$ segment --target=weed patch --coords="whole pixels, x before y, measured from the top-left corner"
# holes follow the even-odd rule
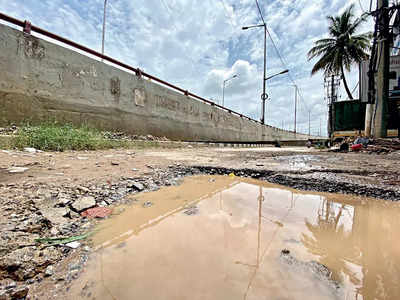
[[[83,150],[94,150],[121,147],[125,146],[126,142],[122,141],[117,141],[105,139],[99,131],[88,127],[75,127],[69,124],[63,125],[55,123],[49,123],[36,126],[26,126],[22,127],[14,138],[14,146],[17,148],[22,149],[26,147],[31,147],[46,151]]]

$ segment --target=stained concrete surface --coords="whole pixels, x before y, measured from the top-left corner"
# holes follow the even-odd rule
[[[0,24],[0,118],[0,125],[25,122],[37,123],[55,119],[61,122],[71,122],[75,124],[84,124],[102,129],[123,131],[140,135],[149,134],[174,140],[195,141],[239,141],[243,142],[285,140],[306,140],[308,136],[287,131],[257,123],[181,94],[156,83],[66,48]]]

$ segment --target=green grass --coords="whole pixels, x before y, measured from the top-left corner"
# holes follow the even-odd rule
[[[102,132],[95,129],[84,126],[79,127],[68,124],[60,124],[56,122],[48,122],[40,125],[25,125],[21,127],[15,135],[5,136],[0,136],[0,149],[17,149],[22,150],[29,147],[44,151],[55,151],[76,150],[97,150],[117,148],[134,149],[142,150],[158,148],[165,149],[181,148],[183,145],[180,143],[169,142],[129,140],[107,139]]]
[[[103,137],[100,131],[87,127],[75,127],[69,124],[64,125],[56,123],[47,123],[37,126],[30,126],[28,125],[21,128],[13,140],[14,147],[20,149],[27,147],[32,147],[40,150],[47,151],[83,150],[94,150],[124,147],[128,144],[124,141],[108,140]]]

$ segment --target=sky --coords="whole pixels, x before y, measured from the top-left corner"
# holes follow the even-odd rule
[[[148,73],[179,86],[193,93],[221,104],[223,81],[235,75],[239,76],[227,82],[225,90],[225,106],[260,121],[263,66],[263,28],[240,30],[244,26],[259,24],[260,20],[255,0],[107,0],[105,54],[141,69]],[[267,81],[267,92],[269,96],[266,108],[266,123],[281,128],[294,130],[295,83],[299,88],[300,93],[297,108],[297,130],[307,133],[309,126],[308,119],[310,115],[312,134],[326,134],[327,110],[324,94],[323,73],[310,76],[314,61],[308,61],[307,54],[314,41],[327,36],[328,23],[326,16],[339,14],[351,4],[355,3],[355,12],[357,16],[369,8],[371,0],[258,0],[269,30],[282,58],[283,64],[269,37],[267,41],[267,75],[273,75],[287,68],[290,72]],[[0,0],[0,11],[16,18],[30,20],[33,24],[91,48],[101,51],[104,0]],[[358,66],[353,66],[352,72],[346,74],[351,91],[356,87],[358,80]],[[360,28],[360,32],[373,31],[373,23],[371,19]],[[339,94],[341,101],[347,98],[342,83]],[[358,98],[358,89],[355,89],[354,97]]]

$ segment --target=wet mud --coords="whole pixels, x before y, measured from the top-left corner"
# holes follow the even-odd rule
[[[118,214],[100,224],[93,238],[93,245],[96,250],[80,278],[62,299],[285,299],[397,299],[400,292],[400,244],[396,238],[400,234],[399,203],[354,196],[300,191],[256,180],[240,178],[235,176],[197,176],[185,178],[183,185],[163,188],[159,191],[134,196],[132,205],[123,207]]]
[[[222,175],[234,174],[241,177],[261,180],[276,184],[283,185],[288,187],[306,191],[312,191],[334,193],[339,193],[369,197],[387,200],[396,201],[400,201],[400,192],[391,189],[370,185],[360,184],[342,180],[338,181],[331,178],[314,178],[296,177],[296,171],[288,172],[286,175],[283,171],[245,169],[222,168],[207,166],[196,166],[188,168],[182,168],[177,172],[187,175],[197,174]],[[346,173],[345,170],[324,170],[325,173],[333,174],[338,173]],[[349,173],[354,174],[359,174],[359,172],[353,172],[347,171]],[[307,171],[300,173],[304,175]],[[312,172],[319,172],[318,170]]]

